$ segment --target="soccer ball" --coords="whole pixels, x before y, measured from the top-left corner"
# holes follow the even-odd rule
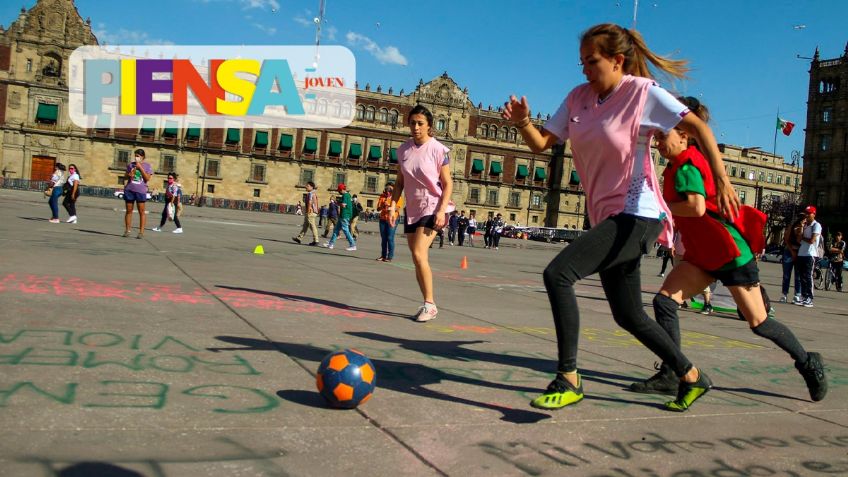
[[[316,384],[319,392],[331,407],[351,409],[366,401],[372,396],[376,383],[376,371],[371,361],[362,353],[353,348],[329,353],[322,361],[317,371]]]

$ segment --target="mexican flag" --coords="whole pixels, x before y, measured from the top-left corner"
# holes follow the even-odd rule
[[[789,136],[791,133],[795,125],[794,123],[780,118],[778,116],[776,128],[782,131],[784,135]]]

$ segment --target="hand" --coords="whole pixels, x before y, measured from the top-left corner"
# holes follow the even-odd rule
[[[396,218],[394,211],[390,211],[389,221],[388,221],[391,228],[394,228],[396,224],[397,221]]]
[[[437,211],[434,216],[434,229],[438,231],[439,230],[443,229],[446,224],[446,213],[443,211]]]
[[[525,96],[522,96],[520,102],[513,94],[506,103],[501,115],[505,119],[514,122],[516,122],[528,117],[530,113],[530,108]]]
[[[719,210],[721,214],[732,222],[738,215],[741,204],[730,182],[728,177],[726,176],[716,181],[716,191]]]

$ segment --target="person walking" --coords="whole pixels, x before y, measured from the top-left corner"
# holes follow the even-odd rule
[[[353,195],[352,198],[353,205],[352,212],[352,216],[350,226],[351,233],[354,239],[358,239],[359,232],[358,229],[358,223],[363,212],[363,208],[359,200],[357,195]]]
[[[468,221],[468,225],[467,229],[469,246],[474,247],[473,237],[477,230],[477,222],[475,217],[476,213],[472,211],[469,215]]]
[[[169,172],[167,178],[167,186],[165,192],[165,205],[163,208],[159,226],[151,229],[156,232],[161,232],[169,218],[173,220],[176,227],[173,233],[182,235],[183,231],[179,217],[182,206],[181,204],[182,190],[181,184],[177,183],[178,175],[174,172]],[[171,217],[171,212],[174,215]]]
[[[327,206],[325,205],[320,207],[319,215],[318,228],[322,227],[327,217]]]
[[[325,226],[324,232],[322,235],[323,238],[327,238],[330,231],[334,231],[337,223],[338,222],[339,210],[338,200],[332,196],[328,205],[327,220]]]
[[[464,245],[465,236],[468,227],[469,221],[468,217],[465,216],[465,211],[463,210],[458,218],[458,244],[460,247]]]
[[[492,225],[494,220],[493,213],[490,212],[488,217],[483,226],[484,235],[484,248],[489,249],[491,244],[490,241],[491,237]]]
[[[318,198],[314,182],[310,181],[306,183],[306,202],[305,206],[306,212],[300,233],[291,239],[299,245],[308,232],[306,231],[311,231],[313,239],[308,245],[313,246],[318,245],[318,232],[315,220],[318,215]]]
[[[713,173],[691,134],[677,127],[667,132],[656,131],[657,149],[670,163],[664,172],[663,195],[673,215],[674,223],[681,235],[684,251],[683,259],[672,270],[653,300],[653,305],[657,321],[679,347],[681,343],[678,309],[681,300],[699,293],[714,280],[719,280],[728,288],[740,312],[755,335],[768,339],[790,355],[806,384],[812,401],[820,401],[827,394],[827,383],[820,354],[806,351],[789,328],[769,315],[760,283],[756,255],[764,246],[763,230],[766,222],[766,215],[751,207],[742,205],[735,221],[731,222],[719,215]],[[644,381],[633,383],[629,388],[636,392],[653,392],[670,394],[677,390],[677,379],[667,363],[663,363],[658,373]],[[693,97],[679,98],[691,112],[706,123],[709,117],[706,107]]]
[[[846,243],[843,239],[843,235],[841,231],[836,231],[834,241],[829,250],[831,258],[830,263],[835,275],[835,285],[837,291],[842,292],[843,290],[843,281],[842,277],[843,269],[844,257],[846,249]]]
[[[800,306],[809,307],[813,307],[813,270],[816,260],[822,256],[819,250],[819,242],[821,239],[822,227],[820,223],[815,220],[816,214],[816,207],[812,205],[808,205],[804,210],[805,219],[803,225],[798,254],[795,264],[795,272],[800,277],[801,289],[801,301],[794,303]]]
[[[77,223],[77,218],[76,203],[81,191],[79,190],[81,177],[78,167],[74,164],[70,164],[68,167],[68,177],[63,187],[65,197],[63,201],[63,206],[69,215],[69,217],[66,222],[69,223]]]
[[[137,208],[139,217],[139,229],[137,239],[143,239],[146,222],[145,205],[147,199],[148,183],[153,174],[153,167],[149,163],[145,161],[145,151],[142,149],[136,149],[134,153],[134,161],[127,165],[126,172],[127,182],[124,189],[124,198],[126,209],[124,220],[125,224],[125,229],[123,237],[129,237],[132,227],[132,214],[134,207]]]
[[[501,214],[499,212],[495,217],[492,226],[492,230],[490,238],[490,248],[495,250],[499,250],[499,243],[505,224]]]
[[[342,231],[349,243],[349,247],[344,250],[349,251],[356,251],[357,249],[355,240],[350,231],[350,225],[354,210],[353,203],[350,193],[347,191],[344,182],[337,185],[337,193],[341,194],[339,218],[332,233],[327,243],[321,244],[326,248],[333,249],[336,240]]]
[[[679,127],[691,132],[706,146],[711,165],[719,182],[719,202],[721,210],[731,215],[738,209],[739,201],[725,172],[720,153],[709,128],[653,80],[648,61],[661,72],[674,77],[685,77],[686,62],[662,57],[649,50],[640,33],[612,24],[600,24],[582,33],[579,56],[587,82],[573,89],[541,131],[530,122],[530,106],[525,97],[511,96],[502,113],[519,131],[532,152],[540,153],[558,143],[570,141],[574,164],[584,188],[588,213],[593,227],[562,250],[544,271],[543,276],[555,323],[558,348],[557,375],[542,395],[530,402],[532,406],[545,409],[557,409],[577,403],[584,398],[583,384],[576,365],[580,324],[574,282],[598,272],[615,321],[669,365],[679,379],[677,398],[664,406],[670,411],[685,411],[713,386],[707,375],[692,364],[660,325],[648,317],[642,307],[640,265],[642,255],[656,240],[668,247],[672,237],[670,212],[661,195],[648,145],[652,133]]]
[[[394,189],[394,183],[390,182],[385,185],[384,191],[378,199],[377,209],[379,212],[379,223],[381,239],[381,255],[375,260],[386,262],[391,262],[394,255],[396,229],[399,216],[399,209],[403,207],[403,196],[399,198],[394,211],[390,211],[392,198]],[[394,215],[394,225],[392,225],[390,218]]]
[[[424,302],[412,318],[417,322],[426,322],[436,318],[438,311],[434,297],[432,272],[429,263],[429,246],[433,243],[437,231],[443,229],[447,223],[447,214],[453,210],[453,204],[449,201],[453,190],[450,168],[449,149],[433,137],[433,115],[427,108],[419,104],[411,109],[407,117],[407,123],[412,137],[397,148],[400,170],[390,203],[390,223],[393,227],[396,220],[394,213],[402,192],[406,200],[404,230],[415,267],[416,277]]]
[[[786,228],[783,239],[784,248],[782,258],[782,295],[780,301],[782,303],[787,303],[790,286],[790,281],[792,277],[798,252],[801,244],[801,235],[803,231],[803,227],[804,217],[800,217],[791,226]],[[801,303],[801,292],[800,277],[797,272],[794,275],[794,296],[793,303]]]
[[[67,179],[65,165],[57,162],[54,166],[54,169],[47,192],[49,191],[48,202],[51,212],[51,217],[49,220],[50,223],[60,223],[59,214],[59,197],[63,196],[64,186]]]
[[[458,225],[458,212],[454,210],[449,216],[448,227],[449,231],[448,236],[449,245],[455,245],[457,233]]]

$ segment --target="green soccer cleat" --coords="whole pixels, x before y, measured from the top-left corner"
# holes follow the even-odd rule
[[[694,383],[689,383],[681,381],[678,388],[677,399],[674,401],[665,402],[666,409],[676,412],[684,412],[698,399],[708,392],[712,386],[712,382],[706,374],[699,370],[699,379]]]
[[[574,386],[563,377],[559,374],[549,385],[544,393],[539,397],[531,401],[530,406],[541,409],[554,410],[580,402],[584,397],[582,385],[582,379],[578,374],[578,387]]]

